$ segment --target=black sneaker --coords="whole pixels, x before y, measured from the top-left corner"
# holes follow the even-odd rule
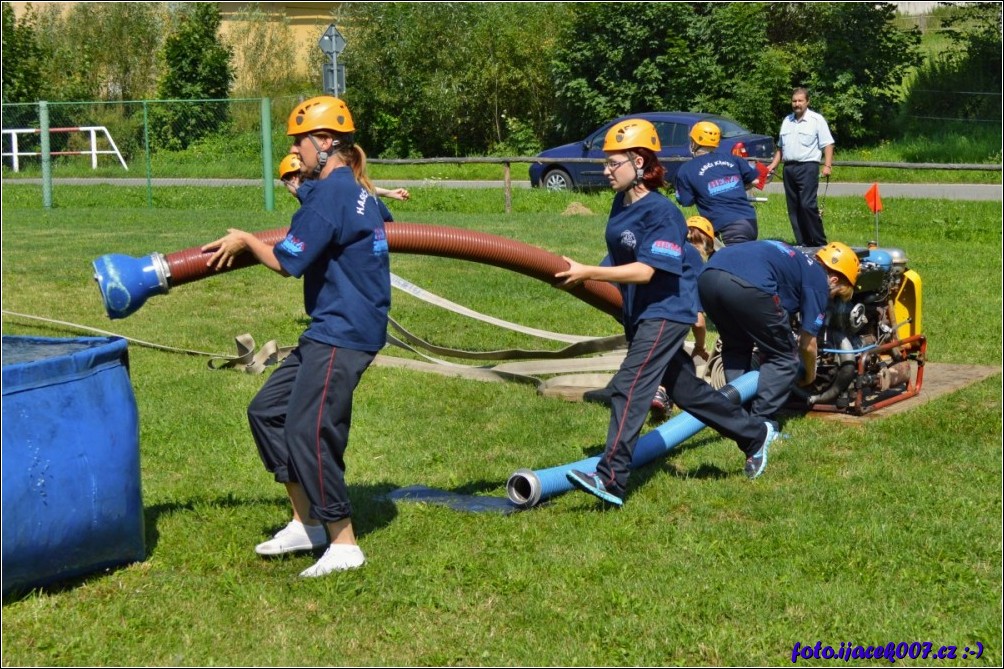
[[[586,473],[573,469],[567,472],[566,476],[571,483],[578,488],[595,496],[610,504],[621,507],[624,499],[606,490],[604,485],[596,473]]]

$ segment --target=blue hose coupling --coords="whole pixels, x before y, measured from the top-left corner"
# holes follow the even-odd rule
[[[93,261],[95,275],[107,314],[112,319],[121,319],[127,317],[139,309],[150,296],[169,292],[170,272],[164,256],[158,252],[139,258],[116,254],[110,254],[102,256]]]

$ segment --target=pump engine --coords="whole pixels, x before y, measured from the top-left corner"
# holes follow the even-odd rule
[[[862,263],[852,299],[847,302],[832,301],[817,341],[818,353],[815,381],[807,388],[793,388],[788,404],[793,409],[847,413],[861,415],[914,396],[921,390],[926,352],[926,338],[922,333],[922,286],[919,274],[907,268],[907,259],[903,250],[870,245],[865,249],[854,249]],[[708,365],[709,380],[717,387],[724,385],[724,375],[721,371],[720,352],[717,348]],[[801,328],[796,317],[791,325],[796,339]],[[817,249],[796,247],[805,254],[814,255]],[[757,366],[755,350],[753,366]]]

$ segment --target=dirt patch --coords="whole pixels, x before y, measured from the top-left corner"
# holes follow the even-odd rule
[[[588,207],[576,201],[572,201],[562,213],[563,216],[582,215],[592,215],[593,213]]]

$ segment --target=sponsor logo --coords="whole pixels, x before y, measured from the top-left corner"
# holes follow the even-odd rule
[[[782,242],[775,240],[765,240],[770,244],[776,248],[790,257],[795,257],[796,252],[793,248],[786,244]]]
[[[305,243],[289,233],[281,243],[279,247],[287,253],[293,256],[299,256],[305,251]]]
[[[741,179],[737,176],[730,176],[722,178],[711,180],[707,186],[709,194],[713,196],[734,190],[742,187]]]
[[[381,256],[388,255],[389,247],[386,235],[384,228],[378,228],[374,230],[373,253],[376,256]]]
[[[682,247],[670,241],[659,240],[652,243],[652,254],[678,258],[682,257]]]

